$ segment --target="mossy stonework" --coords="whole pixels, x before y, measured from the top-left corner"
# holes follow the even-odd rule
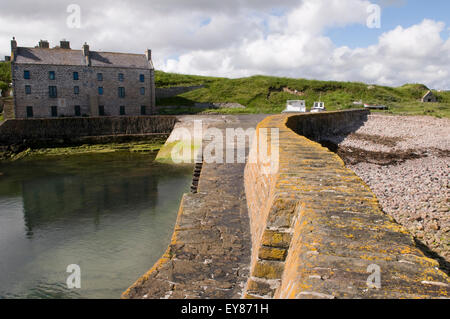
[[[446,298],[450,296],[449,276],[438,269],[439,263],[427,257],[416,247],[413,237],[403,228],[381,211],[377,199],[365,183],[344,165],[343,161],[335,154],[308,138],[319,139],[321,135],[335,132],[346,121],[356,124],[366,116],[365,110],[295,115],[277,115],[266,118],[258,125],[257,130],[279,128],[279,171],[267,175],[261,162],[247,163],[245,171],[245,186],[252,238],[252,256],[250,276],[244,292],[245,298]],[[380,269],[381,286],[375,288],[367,282],[373,271],[368,271],[370,265],[377,265]]]

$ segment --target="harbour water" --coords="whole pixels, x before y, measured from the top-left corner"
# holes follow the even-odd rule
[[[171,166],[154,163],[154,155],[126,153],[107,153],[91,155],[76,155],[68,157],[51,157],[0,164],[0,298],[119,298],[122,292],[150,268],[164,252],[169,244],[182,194],[188,191],[192,178],[192,168]],[[68,265],[79,265],[81,288],[68,289],[67,280],[72,273],[67,272]]]

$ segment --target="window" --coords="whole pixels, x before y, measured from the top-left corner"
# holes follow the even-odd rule
[[[79,94],[79,86],[74,86],[74,94]]]
[[[146,108],[143,104],[141,107],[141,115],[146,115]]]
[[[123,73],[119,73],[118,76],[118,80],[121,82],[125,81],[124,80],[124,74]]]
[[[51,80],[55,80],[56,78],[55,72],[53,71],[49,71],[49,79]]]
[[[103,81],[103,74],[101,73],[97,73],[97,80],[99,81]]]
[[[30,79],[30,71],[28,70],[24,70],[24,79]]]
[[[73,72],[73,80],[79,80],[79,76],[78,72]]]
[[[104,116],[105,114],[104,107],[103,105],[99,105],[98,110],[100,112],[98,112],[100,116]]]
[[[79,105],[75,105],[74,108],[75,117],[76,116],[81,116],[81,109]]]
[[[144,74],[140,74],[140,82],[145,82],[145,75]]]
[[[120,106],[120,115],[125,115],[125,106]]]
[[[55,86],[49,86],[49,97],[52,98],[57,98],[57,87]]]
[[[53,117],[57,117],[57,106],[51,106],[51,116]]]
[[[25,88],[25,93],[27,94],[31,94],[31,86],[30,85],[26,85]]]
[[[103,87],[98,87],[98,93],[99,95],[103,95]]]
[[[125,88],[123,87],[119,87],[118,90],[118,95],[120,98],[124,98],[125,96]]]
[[[28,117],[33,117],[33,107],[31,106],[27,106],[26,110],[27,116]]]
[[[145,87],[141,87],[140,89],[140,93],[141,95],[145,95]]]

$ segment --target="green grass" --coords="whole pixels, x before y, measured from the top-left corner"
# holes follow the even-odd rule
[[[0,62],[0,89],[3,90],[7,90],[11,81],[11,63],[9,62]]]
[[[438,98],[438,103],[420,103],[420,98],[427,92],[428,88],[421,84],[409,84],[396,88],[381,86],[370,86],[363,83],[308,80],[265,76],[254,76],[246,78],[234,79],[208,77],[167,73],[156,71],[156,87],[203,85],[206,87],[177,96],[156,101],[158,106],[164,106],[171,105],[180,106],[180,109],[165,110],[163,114],[187,113],[191,114],[200,113],[226,113],[230,114],[243,113],[278,113],[285,109],[286,100],[305,99],[309,108],[316,101],[320,100],[324,101],[328,110],[340,110],[361,107],[353,105],[353,101],[361,100],[365,103],[374,104],[382,104],[389,107],[389,111],[382,112],[392,114],[419,115],[431,115],[439,117],[450,117],[450,92],[434,92]],[[234,102],[239,103],[247,107],[246,109],[233,109],[205,110],[194,108],[195,103],[207,103]],[[302,92],[303,96],[282,92],[283,87]]]
[[[225,78],[209,77],[205,76],[189,75],[184,75],[171,73],[167,73],[160,71],[155,71],[155,81],[156,87],[160,87],[187,86],[193,86],[207,84],[222,80]]]

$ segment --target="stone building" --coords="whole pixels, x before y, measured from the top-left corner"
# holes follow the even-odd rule
[[[12,79],[14,91],[14,112],[16,118],[44,118],[53,117],[146,115],[153,114],[155,110],[155,93],[154,70],[150,49],[144,54],[135,54],[91,51],[88,44],[84,44],[81,50],[72,50],[68,41],[61,41],[59,46],[51,49],[48,42],[41,40],[35,48],[18,47],[14,37],[11,44]]]
[[[437,98],[436,97],[430,89],[423,97],[422,100],[422,102],[426,103],[433,102],[437,102]]]

